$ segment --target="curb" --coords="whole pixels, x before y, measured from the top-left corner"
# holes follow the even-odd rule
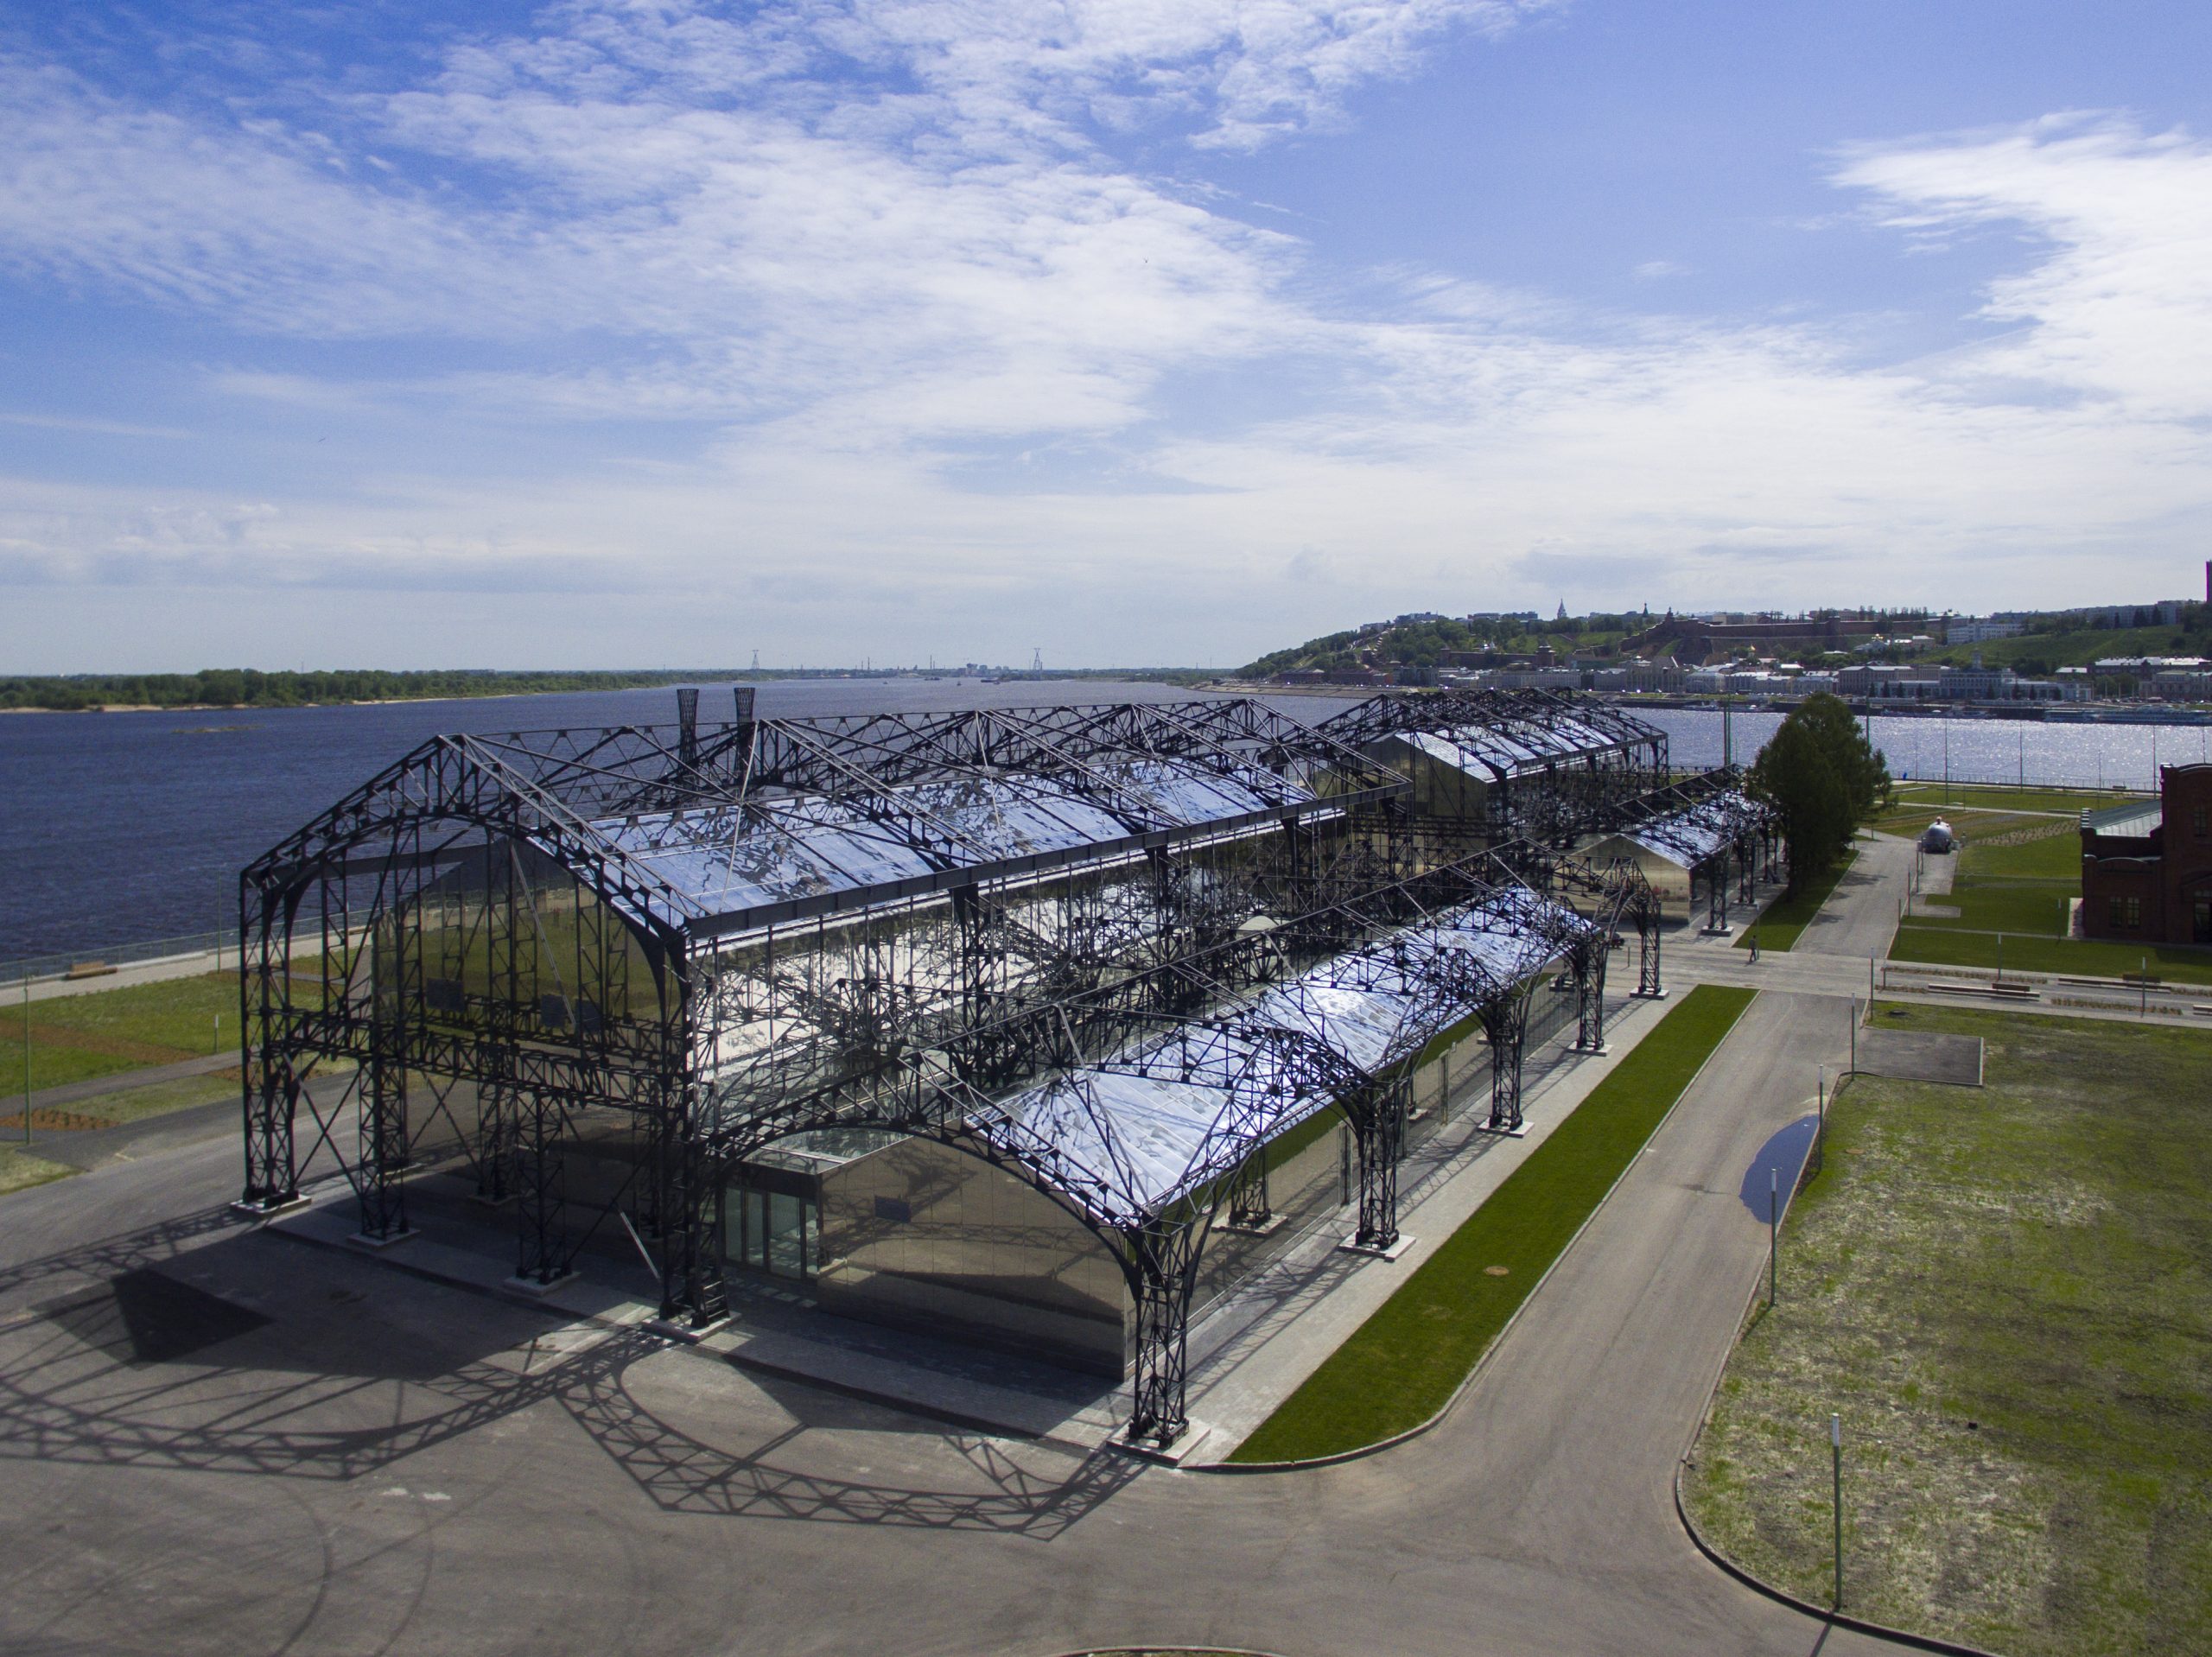
[[[1678,1458],[1671,1482],[1674,1508],[1682,1529],[1700,1554],[1732,1578],[1763,1596],[1824,1624],[1883,1639],[1912,1648],[1955,1657],[2001,1657],[1986,1649],[1895,1628],[1854,1616],[1838,1609],[1820,1607],[1754,1575],[1719,1552],[1701,1534],[1689,1515],[1682,1494],[1682,1477],[1709,1422],[1729,1361],[1741,1343],[1744,1322],[1758,1297],[1760,1286],[1755,1272],[1737,1331],[1720,1360],[1689,1439]],[[1841,1089],[1857,1072],[1847,1072],[1827,1101],[1831,1110]],[[1806,1177],[1801,1169],[1800,1181],[1791,1192],[1792,1203]],[[1811,1165],[1812,1151],[1809,1147],[1805,1164]]]
[[[2000,1657],[1983,1648],[1904,1630],[1851,1616],[1840,1610],[1816,1606],[1754,1576],[1720,1553],[1704,1539],[1690,1519],[1681,1495],[1681,1473],[1688,1461],[1678,1462],[1672,1484],[1675,1509],[1686,1533],[1700,1553],[1729,1577],[1760,1594],[1821,1623],[1886,1640],[1915,1649],[1958,1657]]]
[[[1636,1167],[1644,1148],[1662,1130],[1760,993],[1757,988],[1692,1076],[1687,1080],[1669,1108],[1521,1301],[1446,1400],[1429,1417],[1412,1427],[1369,1444],[1320,1457],[1280,1462],[1252,1463],[1218,1462],[1187,1464],[1181,1471],[1235,1475],[1268,1474],[1329,1467],[1375,1456],[1427,1433],[1440,1424],[1479,1379],[1527,1309]]]
[[[1186,1654],[1191,1657],[1270,1657],[1268,1654],[1245,1647],[1224,1647],[1177,1644],[1164,1646],[1155,1643],[1090,1647],[1072,1653],[1064,1654],[1062,1657],[1122,1657],[1122,1654],[1147,1654],[1172,1651],[1180,1657]]]

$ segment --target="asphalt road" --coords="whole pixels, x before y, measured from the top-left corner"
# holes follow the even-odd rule
[[[804,1387],[747,1376],[697,1353],[582,1328],[237,1225],[221,1210],[238,1177],[228,1136],[152,1153],[0,1202],[0,1647],[12,1653],[1054,1653],[1118,1645],[1198,1644],[1306,1654],[1863,1652],[1878,1642],[1827,1629],[1737,1585],[1696,1555],[1672,1513],[1669,1479],[1764,1258],[1764,1229],[1737,1198],[1745,1168],[1773,1131],[1797,1117],[1848,1036],[1844,998],[1763,994],[1529,1310],[1471,1393],[1435,1432],[1381,1457],[1310,1474],[1234,1476],[1178,1472],[963,1433]],[[201,1320],[157,1316],[105,1286],[144,1268],[219,1295]],[[1847,884],[1839,905],[1894,914],[1893,870]],[[1680,983],[1707,945],[1669,953]]]

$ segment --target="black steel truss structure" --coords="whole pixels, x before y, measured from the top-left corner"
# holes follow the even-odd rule
[[[1706,889],[1708,932],[1728,931],[1732,872],[1738,898],[1747,904],[1753,900],[1759,879],[1775,880],[1781,869],[1783,844],[1780,816],[1771,805],[1745,792],[1741,771],[1728,768],[1708,772],[1655,792],[1637,807],[1638,820],[1621,829],[1643,847],[1669,857],[1687,871],[1694,891],[1701,879]]]
[[[1432,829],[1454,829],[1465,840],[1566,848],[1669,779],[1667,738],[1657,728],[1594,699],[1543,690],[1456,689],[1417,695],[1380,696],[1356,705],[1320,727],[1326,734],[1398,766],[1428,762],[1461,772],[1478,785],[1444,811],[1468,818],[1457,823],[1431,822]]]
[[[1596,869],[1560,852],[1575,809],[1592,834],[1697,802],[1649,785],[1664,765],[1664,739],[1580,701],[1512,699],[1524,735],[1552,708],[1573,737],[1618,733],[1538,814],[1542,832],[1446,858],[1414,818],[1411,783],[1373,757],[1370,727],[1308,728],[1249,700],[799,721],[757,719],[744,691],[730,721],[702,728],[690,699],[677,726],[435,739],[366,783],[243,873],[245,1206],[282,1208],[320,1157],[352,1182],[367,1238],[406,1235],[408,1178],[432,1165],[466,1171],[485,1203],[514,1208],[518,1278],[551,1284],[603,1230],[627,1230],[661,1272],[664,1314],[709,1324],[724,1310],[719,1241],[709,1220],[723,1179],[779,1139],[858,1126],[931,1137],[995,1164],[1053,1197],[1103,1240],[1124,1271],[1135,1313],[1133,1432],[1165,1443],[1181,1431],[1191,1289],[1214,1221],[1265,1222],[1267,1143],[1320,1110],[1342,1118],[1358,1152],[1358,1246],[1386,1249],[1396,1238],[1396,1178],[1414,1074],[1438,1039],[1478,1023],[1491,1043],[1491,1127],[1517,1130],[1528,999],[1554,972],[1578,993],[1580,1044],[1603,1043],[1606,953],[1624,917],[1637,927],[1644,994],[1658,991],[1656,905],[1630,864]],[[1139,1165],[1113,1126],[1116,1089],[1178,1089],[1199,1127],[1173,1169]],[[1523,771],[1507,778],[1524,807],[1541,795]]]

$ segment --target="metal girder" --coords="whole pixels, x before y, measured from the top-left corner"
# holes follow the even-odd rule
[[[1493,1118],[1518,1120],[1519,1052],[1535,966],[1565,958],[1593,983],[1601,1030],[1604,957],[1593,929],[1522,883],[1541,848],[1420,866],[1406,782],[1335,733],[1310,729],[1253,701],[1094,707],[436,739],[402,759],[250,867],[243,877],[245,1200],[265,1209],[296,1197],[302,1168],[327,1152],[353,1183],[371,1236],[404,1230],[405,1175],[444,1124],[485,1200],[513,1203],[520,1275],[557,1279],[600,1218],[632,1216],[663,1272],[663,1312],[699,1324],[721,1315],[723,1286],[704,1217],[728,1165],[787,1133],[848,1124],[888,1127],[955,1145],[1045,1191],[1096,1231],[1122,1265],[1138,1313],[1135,1427],[1163,1443],[1182,1426],[1191,1289],[1215,1214],[1265,1215],[1268,1140],[1322,1110],[1343,1114],[1360,1150],[1358,1240],[1383,1247],[1396,1236],[1397,1179],[1413,1069],[1432,1037],[1477,1012],[1497,1046]],[[793,797],[820,801],[926,863],[928,876],[751,911],[741,926],[663,879],[619,832],[626,817],[682,813],[697,836],[784,833]],[[1074,1115],[1104,1108],[1090,1094],[1115,1077],[1187,1080],[1217,1090],[1221,1108],[1176,1180],[1152,1184],[1103,1132],[1087,1149],[1051,1133],[1021,1089]],[[1076,799],[1128,830],[1116,839],[979,865],[995,847],[949,805],[970,787],[1039,807]],[[565,1159],[584,1119],[627,1135],[636,1171],[612,1198],[584,1196]],[[1388,990],[1405,1010],[1389,1039],[1357,1057],[1325,1017],[1324,993]],[[1173,803],[1147,783],[1163,765],[1241,788],[1257,808],[1225,818]],[[1567,715],[1541,698],[1487,699],[1489,716],[1527,731]],[[1562,809],[1597,824],[1620,816],[1613,775]],[[1480,950],[1409,942],[1457,918],[1487,938]],[[1624,753],[1637,739],[1574,703],[1563,706]],[[724,1045],[726,1015],[764,1021],[759,1046]]]

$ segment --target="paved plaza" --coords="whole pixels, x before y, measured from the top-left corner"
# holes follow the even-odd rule
[[[1670,1482],[1764,1258],[1765,1231],[1738,1198],[1745,1168],[1846,1056],[1866,941],[1895,910],[1910,856],[1902,842],[1877,842],[1832,905],[1835,948],[1750,962],[1719,940],[1669,939],[1669,982],[1754,981],[1766,988],[1441,1426],[1397,1451],[1300,1474],[1230,1476],[1152,1466],[1088,1442],[1079,1400],[1043,1438],[983,1431],[703,1349],[670,1343],[632,1324],[625,1300],[543,1307],[421,1274],[437,1267],[269,1234],[232,1216],[238,1152],[229,1133],[162,1146],[0,1205],[0,1449],[8,1464],[0,1645],[21,1652],[871,1652],[1048,1654],[1112,1646],[1187,1644],[1306,1653],[1855,1652],[1877,1643],[1805,1618],[1735,1584],[1698,1556],[1674,1515]],[[1286,1387],[1326,1349],[1317,1323],[1264,1307],[1219,1340],[1194,1381],[1194,1415],[1235,1416],[1236,1390]],[[1406,1229],[1438,1239],[1495,1178],[1479,1158],[1415,1190]],[[1317,1305],[1376,1302],[1410,1266],[1368,1260]],[[1532,1119],[1565,1110],[1573,1070],[1530,1098]]]

